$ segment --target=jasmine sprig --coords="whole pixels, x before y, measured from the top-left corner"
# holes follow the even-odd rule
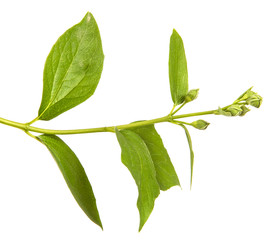
[[[63,176],[65,181],[77,203],[90,220],[103,229],[92,186],[79,159],[73,151],[58,135],[83,134],[101,132],[110,132],[115,134],[121,150],[121,161],[131,173],[137,186],[138,196],[137,205],[140,216],[139,232],[143,227],[153,210],[155,200],[159,195],[161,191],[165,191],[174,186],[180,186],[178,176],[167,151],[160,136],[155,128],[155,124],[166,122],[178,125],[185,131],[190,151],[190,188],[192,184],[194,161],[194,155],[193,146],[188,128],[190,126],[199,130],[205,130],[210,125],[207,121],[199,119],[190,123],[178,119],[208,115],[243,116],[250,110],[248,106],[259,108],[262,102],[261,96],[249,89],[231,104],[225,107],[206,111],[178,114],[185,105],[195,100],[198,96],[199,89],[189,90],[187,63],[184,46],[181,37],[175,29],[170,37],[169,58],[169,77],[171,97],[173,102],[173,107],[169,114],[157,118],[114,126],[106,126],[94,128],[60,130],[39,128],[32,125],[38,121],[47,121],[52,119],[80,104],[92,96],[96,89],[100,79],[103,68],[104,57],[99,29],[93,15],[88,12],[82,20],[60,36],[52,48],[46,60],[43,76],[43,91],[41,103],[36,117],[28,123],[21,123],[2,118],[0,118],[0,123],[23,130],[29,136],[37,140],[49,150],[57,164]],[[42,134],[36,136],[34,133]]]

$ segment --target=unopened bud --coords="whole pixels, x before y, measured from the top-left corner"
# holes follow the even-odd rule
[[[254,107],[259,108],[262,102],[262,97],[260,95],[256,94],[254,95],[253,95],[246,100],[247,104],[248,104]]]
[[[228,116],[232,116],[232,114],[231,113],[226,111],[227,110],[223,110],[223,109],[219,107],[217,111],[215,111],[215,114],[218,115]]]
[[[242,111],[239,116],[243,116],[248,112],[251,110],[244,105],[241,106]]]
[[[241,107],[239,106],[241,105],[234,104],[232,105],[230,105],[226,110],[226,111],[231,113],[232,116],[239,116],[242,112],[243,111]]]
[[[207,122],[203,120],[199,120],[192,122],[191,125],[192,126],[200,130],[204,130],[208,127],[210,123]]]
[[[189,91],[185,97],[185,102],[187,103],[192,101],[196,99],[198,96],[199,89],[193,89]]]

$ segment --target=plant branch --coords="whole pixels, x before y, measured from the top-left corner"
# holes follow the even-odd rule
[[[48,134],[62,135],[79,134],[89,133],[104,132],[115,132],[115,128],[119,129],[119,130],[123,129],[127,129],[135,127],[139,127],[157,123],[166,122],[170,122],[175,119],[204,115],[213,114],[217,110],[212,110],[210,111],[199,112],[172,116],[166,116],[149,120],[141,121],[122,125],[105,127],[93,128],[82,129],[62,130],[56,130],[40,128],[28,125],[30,124],[28,123],[21,123],[9,120],[2,118],[0,118],[0,123],[13,127],[20,129],[26,132],[32,132]]]

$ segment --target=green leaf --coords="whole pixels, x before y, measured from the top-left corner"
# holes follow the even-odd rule
[[[156,173],[156,177],[161,190],[167,190],[173,186],[180,185],[179,180],[169,156],[160,136],[153,125],[149,125],[136,128],[131,128],[131,131],[133,131],[140,136],[145,143],[150,153],[155,169]]]
[[[99,30],[95,20],[90,12],[88,12],[81,22],[77,24],[65,32],[57,41],[52,48],[47,58],[44,69],[43,82],[43,93],[42,100],[37,119],[44,120],[49,120],[74,107],[89,98],[94,92],[97,86],[102,73],[104,56],[103,53],[101,40]]]
[[[169,72],[170,88],[172,99],[175,105],[179,105],[179,104],[183,103],[185,97],[188,91],[188,77],[187,64],[184,47],[182,39],[175,29],[174,29],[172,34],[170,38],[170,42],[169,63]]]
[[[91,220],[102,228],[102,224],[99,215],[94,194],[90,183],[84,169],[81,164],[79,160],[73,151],[58,137],[54,135],[44,135],[37,136],[37,139],[45,145],[48,149],[52,155],[56,162],[72,194],[79,205],[89,218]]]
[[[153,209],[155,200],[158,196],[160,192],[159,186],[156,178],[156,174],[153,162],[148,149],[146,145],[140,136],[134,132],[129,130],[124,130],[118,131],[116,128],[116,135],[121,148],[121,158],[124,165],[128,168],[132,175],[137,185],[139,194],[137,202],[137,206],[139,211],[140,219],[139,232],[147,220]]]
[[[180,123],[181,128],[182,126],[185,131],[186,135],[190,150],[190,166],[191,170],[190,185],[190,189],[192,186],[193,170],[194,160],[194,154],[193,150],[192,145],[191,137],[188,130],[185,125],[181,124]]]

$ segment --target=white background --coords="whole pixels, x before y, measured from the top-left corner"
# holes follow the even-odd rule
[[[168,62],[169,40],[173,27],[179,32],[184,41],[188,63],[190,88],[200,88],[200,97],[184,109],[182,113],[210,110],[229,104],[248,88],[254,85],[254,90],[263,96],[264,100],[261,109],[254,109],[244,117],[228,118],[220,116],[206,116],[202,118],[212,123],[206,131],[190,129],[195,153],[193,188],[189,191],[189,150],[183,129],[166,123],[157,125],[157,129],[161,135],[181,181],[182,189],[176,187],[161,193],[155,204],[154,210],[142,231],[138,234],[139,216],[136,206],[137,188],[130,174],[120,159],[120,149],[114,134],[108,133],[68,136],[61,137],[75,152],[83,164],[93,187],[104,228],[103,232],[85,216],[71,195],[59,170],[47,149],[18,129],[0,125],[0,239],[83,239],[209,239],[213,240],[242,239],[275,239],[275,176],[274,135],[275,23],[275,10],[274,1],[233,0],[229,1],[214,0],[174,1],[120,1],[49,0],[45,1],[0,1],[0,116],[17,122],[27,122],[36,117],[42,95],[42,73],[45,60],[53,44],[64,31],[80,21],[87,11],[91,11],[97,21],[101,34],[105,56],[104,68],[101,80],[95,93],[89,100],[49,122],[36,122],[35,126],[57,129],[67,129],[106,126],[159,117],[168,114],[172,106],[168,77]]]

